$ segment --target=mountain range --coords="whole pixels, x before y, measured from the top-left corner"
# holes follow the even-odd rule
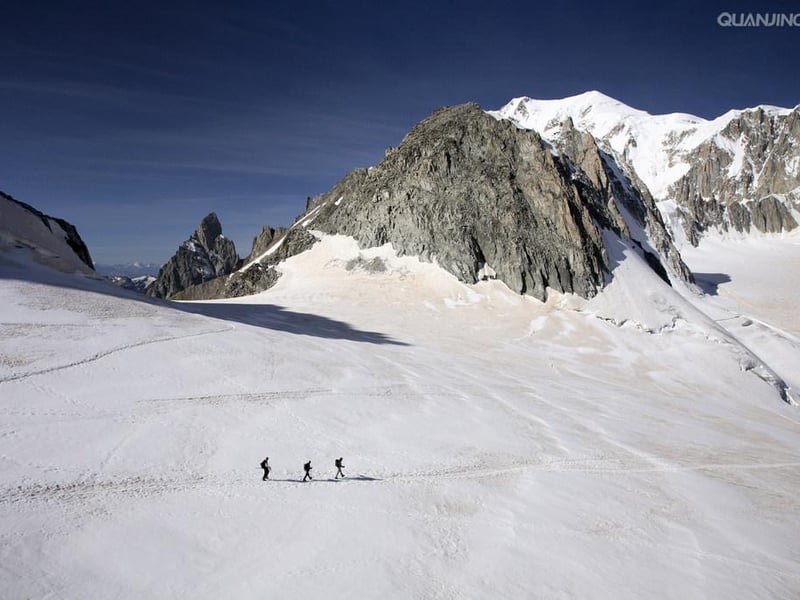
[[[730,111],[712,121],[685,114],[649,115],[596,91],[558,100],[515,99],[498,110],[485,111],[475,104],[441,108],[417,125],[374,167],[354,169],[326,193],[308,199],[306,209],[289,229],[264,226],[247,258],[241,259],[215,214],[209,214],[153,279],[132,279],[145,273],[113,273],[120,284],[163,298],[199,299],[243,296],[270,288],[281,274],[274,265],[316,243],[313,231],[352,236],[365,248],[390,243],[398,253],[433,262],[468,284],[495,277],[515,291],[545,300],[548,289],[592,297],[611,281],[614,264],[609,245],[632,246],[665,281],[692,285],[692,275],[682,261],[679,248],[688,243],[696,246],[706,235],[777,233],[798,227],[800,203],[800,106],[792,109],[766,106]],[[73,226],[2,194],[7,223],[21,221],[10,213],[24,215],[22,230],[4,233],[6,243],[29,244],[42,258],[67,260],[61,267],[94,268],[86,247]]]
[[[505,116],[469,104],[438,109],[372,168],[353,170],[330,190],[313,198],[290,228],[264,227],[243,259],[213,213],[205,216],[161,269],[150,296],[117,287],[97,273],[75,227],[4,195],[0,202],[0,587],[12,598],[459,598],[738,599],[796,598],[799,588],[800,480],[798,403],[800,343],[795,294],[800,287],[800,240],[793,183],[792,111],[764,108],[743,112],[696,145],[687,141],[710,125],[693,117],[649,117],[616,105],[612,129],[601,128],[604,97],[546,103],[548,115],[537,113],[539,101],[512,102]],[[642,134],[650,120],[683,121],[689,132],[656,139]],[[665,138],[672,149],[650,174],[645,159],[661,152]],[[531,130],[522,122],[521,107],[546,122]],[[746,125],[739,147],[726,146],[729,133]],[[264,482],[259,463],[270,456],[271,479]],[[334,476],[337,457],[344,457],[346,478]],[[313,460],[313,480],[303,482],[303,464]],[[694,208],[680,199],[697,193]],[[658,152],[637,154],[650,143]]]

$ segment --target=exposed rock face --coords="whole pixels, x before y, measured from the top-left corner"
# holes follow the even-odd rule
[[[36,250],[56,255],[50,258],[64,259],[69,263],[73,258],[77,258],[81,266],[94,272],[94,265],[87,247],[74,225],[62,219],[49,216],[31,206],[0,191],[0,234],[5,233],[15,243],[25,244]],[[71,256],[59,256],[64,252],[68,253],[75,253]]]
[[[312,247],[319,240],[310,233],[301,227],[292,227],[283,238],[276,241],[269,255],[260,261],[262,264],[273,265],[278,263],[290,257],[298,254]]]
[[[264,225],[260,233],[254,238],[251,251],[249,255],[244,261],[245,264],[255,260],[266,252],[272,244],[281,238],[287,233],[288,229],[284,227],[273,228],[268,225]]]
[[[681,210],[681,220],[689,240],[696,245],[704,232],[712,228],[727,231],[750,232],[752,227],[766,234],[794,229],[798,224],[790,210],[798,208],[800,196],[800,112],[797,108],[787,115],[769,114],[762,108],[744,112],[729,122],[716,138],[704,143],[685,158],[691,166],[687,174],[674,184],[670,191]]]
[[[168,298],[188,287],[231,273],[239,267],[240,261],[233,242],[223,236],[220,222],[216,214],[212,213],[205,217],[198,228],[189,239],[182,243],[175,255],[162,267],[157,278],[146,290],[147,295],[164,298]]]
[[[661,261],[665,260],[671,271],[682,280],[690,282],[694,279],[675,246],[653,198],[644,184],[633,174],[632,178],[625,174],[612,156],[599,148],[591,133],[578,131],[570,118],[551,130],[551,140],[560,153],[573,162],[573,169],[589,181],[595,189],[599,190],[608,203],[608,210],[615,215],[619,230],[638,244],[649,264],[665,281],[669,282],[669,276]],[[625,211],[626,217],[620,211]]]
[[[777,195],[770,195],[753,202],[746,204],[751,216],[751,221],[754,227],[762,232],[777,232],[794,229],[798,224],[787,206],[785,196],[782,202]],[[792,195],[792,205],[795,210],[800,209],[800,195]]]
[[[398,253],[435,261],[463,281],[474,284],[489,268],[512,289],[544,300],[547,288],[591,297],[605,284],[611,269],[601,230],[637,240],[631,228],[656,231],[660,252],[674,273],[687,280],[691,277],[671,242],[650,198],[638,193],[609,157],[602,155],[592,137],[565,126],[561,142],[562,153],[555,154],[536,132],[518,129],[513,123],[492,118],[474,104],[442,108],[413,128],[398,147],[390,150],[377,167],[352,171],[329,192],[310,200],[307,213],[298,219],[298,225],[326,232],[353,236],[362,246],[371,247],[391,242]],[[622,202],[632,221],[629,226],[616,201]],[[661,256],[653,256],[654,264],[660,264]]]
[[[187,301],[237,297],[255,294],[271,287],[278,281],[279,274],[273,267],[256,263],[247,269],[241,270],[227,276],[222,276],[188,288],[174,294],[170,299]]]
[[[195,286],[191,286],[171,296],[174,300],[198,300],[236,297],[255,294],[272,287],[277,281],[281,274],[273,267],[278,263],[311,247],[317,240],[312,234],[301,228],[295,228],[287,231],[282,238],[274,238],[272,246],[274,250],[260,261],[239,270],[229,275],[218,277]],[[267,247],[263,252],[259,252],[258,257],[271,248]]]

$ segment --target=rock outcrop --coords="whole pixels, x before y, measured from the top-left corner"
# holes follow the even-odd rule
[[[146,288],[147,295],[163,298],[169,298],[187,288],[233,272],[240,266],[241,262],[237,254],[233,241],[222,235],[222,227],[216,214],[212,213],[203,219],[197,230],[181,245],[176,253],[161,269],[155,281]]]
[[[273,243],[282,238],[287,233],[288,228],[283,227],[273,228],[268,225],[264,225],[260,233],[254,238],[250,254],[244,261],[245,264],[255,261],[267,251]]]
[[[668,275],[661,262],[665,258],[673,275],[689,280],[689,271],[681,261],[650,198],[636,191],[609,156],[604,156],[591,136],[565,127],[560,151],[556,151],[535,132],[517,128],[513,123],[491,117],[474,104],[441,108],[412,129],[398,147],[390,149],[382,162],[371,169],[355,169],[329,191],[310,200],[305,214],[295,224],[328,233],[350,235],[366,248],[390,242],[398,253],[436,262],[463,281],[473,284],[490,271],[513,290],[544,299],[549,288],[590,298],[608,282],[612,268],[603,237],[603,229],[638,243],[662,276]],[[634,234],[633,229],[655,233],[656,245],[652,252],[642,245],[647,235]],[[622,203],[628,216],[623,215],[618,203]]]

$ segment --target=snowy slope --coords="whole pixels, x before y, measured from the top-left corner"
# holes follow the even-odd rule
[[[666,200],[669,187],[689,171],[689,164],[683,159],[687,153],[709,140],[726,149],[734,158],[729,176],[734,177],[736,165],[741,163],[743,152],[741,142],[719,135],[728,123],[743,113],[755,109],[731,110],[713,120],[706,120],[696,116],[680,113],[653,115],[630,107],[597,91],[590,91],[579,95],[555,100],[537,100],[525,97],[515,98],[498,111],[487,111],[496,118],[510,120],[521,128],[536,130],[545,140],[558,133],[561,123],[570,118],[579,130],[587,131],[608,148],[631,165],[656,200]],[[760,106],[769,115],[788,115],[792,109],[769,106]]]
[[[547,304],[516,295],[494,280],[467,287],[431,264],[395,257],[390,247],[360,251],[350,238],[326,237],[311,249],[280,264],[283,275],[275,287],[259,296],[207,303],[171,305],[134,300],[101,283],[0,263],[0,590],[12,598],[322,598],[792,598],[800,593],[800,459],[800,417],[765,380],[741,368],[741,348],[725,338],[717,324],[643,268],[635,253],[620,247],[614,282],[592,302],[552,293]],[[799,350],[782,346],[764,362],[799,360]],[[334,457],[344,456],[348,480],[332,482]],[[270,455],[274,481],[262,483],[258,462]],[[315,482],[299,484],[302,463],[311,459]],[[776,287],[786,306],[794,303],[794,290]]]
[[[796,302],[785,300],[796,296],[796,290],[800,289],[800,231],[779,236],[724,240],[714,239],[705,240],[696,248],[685,248],[684,253],[706,295],[692,298],[694,303],[758,356],[769,357],[770,366],[795,390],[800,390],[800,370],[794,352],[800,351],[800,322]]]
[[[16,248],[27,248],[38,262],[62,271],[91,274],[92,270],[79,257],[66,241],[69,235],[61,226],[57,220],[45,215],[38,215],[4,194],[0,192],[0,254]]]

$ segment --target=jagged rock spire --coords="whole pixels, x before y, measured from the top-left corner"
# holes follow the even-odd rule
[[[187,288],[235,271],[239,267],[241,262],[236,251],[233,241],[223,236],[220,221],[215,213],[211,213],[203,219],[195,232],[181,245],[176,253],[161,269],[157,278],[145,291],[149,295],[164,298],[168,298]]]

